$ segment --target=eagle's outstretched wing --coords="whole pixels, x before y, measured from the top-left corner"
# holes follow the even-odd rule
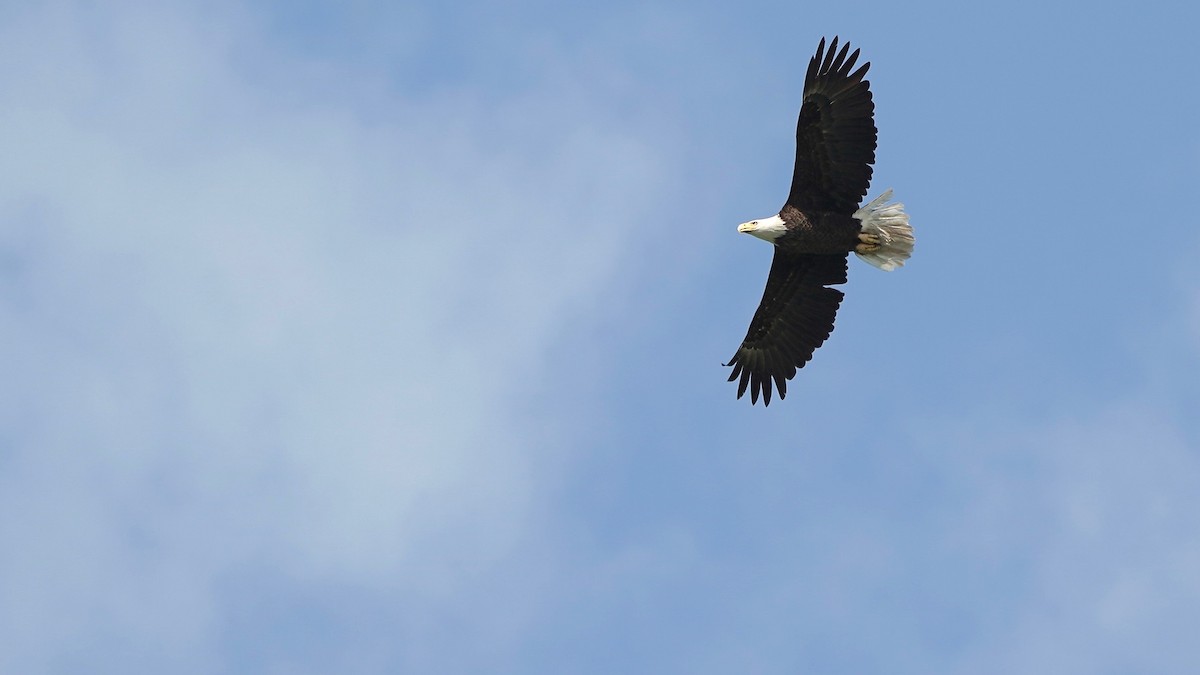
[[[823,211],[852,215],[869,188],[877,140],[877,130],[873,121],[874,106],[868,82],[863,79],[871,63],[851,72],[860,52],[856,49],[847,57],[848,43],[839,51],[836,36],[826,52],[823,38],[808,67],[797,128],[796,160],[793,179],[787,203],[804,211]]]
[[[847,282],[847,255],[795,255],[776,249],[762,300],[752,320],[746,337],[727,366],[734,367],[728,381],[739,379],[738,399],[744,394],[749,386],[752,403],[756,403],[761,392],[765,406],[770,404],[773,382],[782,400],[786,395],[786,382],[811,359],[813,353],[828,337],[833,329],[836,313],[843,297],[843,292],[827,286]]]

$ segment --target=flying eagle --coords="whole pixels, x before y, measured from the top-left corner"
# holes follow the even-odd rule
[[[782,400],[786,395],[786,384],[830,335],[843,292],[829,286],[846,283],[848,254],[852,251],[868,263],[889,272],[903,265],[912,253],[915,239],[902,203],[889,203],[893,191],[889,190],[859,209],[860,200],[868,193],[878,133],[873,121],[874,105],[866,76],[869,62],[854,70],[860,49],[849,53],[848,43],[839,50],[836,36],[826,52],[824,37],[808,65],[797,127],[796,160],[790,194],[778,215],[742,223],[737,229],[774,244],[774,256],[763,296],[745,338],[728,365],[733,368],[728,381],[738,380],[738,399],[749,389],[753,405],[761,395],[766,406],[771,402],[773,384]]]

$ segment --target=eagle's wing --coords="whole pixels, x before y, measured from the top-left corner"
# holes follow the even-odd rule
[[[843,293],[827,286],[847,282],[847,255],[794,255],[776,249],[763,297],[751,323],[746,337],[727,366],[734,367],[728,381],[739,379],[738,399],[745,393],[749,384],[752,403],[756,403],[761,392],[766,406],[771,400],[773,381],[781,399],[786,396],[786,382],[811,359],[813,352],[830,336]]]
[[[803,211],[824,211],[852,215],[869,188],[877,140],[877,130],[873,121],[874,106],[868,82],[863,79],[871,63],[851,72],[860,52],[856,49],[847,59],[848,43],[838,53],[836,36],[826,52],[823,38],[807,69],[802,105],[798,120],[796,158],[793,180],[787,202]]]

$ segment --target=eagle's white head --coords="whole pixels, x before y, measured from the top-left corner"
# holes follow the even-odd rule
[[[747,233],[764,240],[773,243],[787,231],[786,226],[783,220],[778,214],[767,218],[751,221],[738,225],[738,233]]]

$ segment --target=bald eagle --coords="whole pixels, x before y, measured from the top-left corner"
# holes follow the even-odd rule
[[[738,399],[749,389],[752,405],[762,396],[765,406],[771,402],[773,384],[781,399],[786,396],[786,385],[830,334],[844,293],[830,286],[847,282],[847,257],[852,251],[868,263],[889,272],[903,265],[913,252],[914,236],[902,203],[891,202],[891,189],[859,209],[860,200],[868,193],[878,134],[873,120],[874,104],[866,76],[869,62],[854,70],[860,49],[849,53],[849,42],[839,50],[836,36],[826,52],[824,37],[808,65],[796,133],[796,160],[789,197],[778,215],[740,224],[737,229],[774,244],[774,255],[763,297],[752,319],[746,337],[728,364],[733,368],[728,381],[738,380]]]

